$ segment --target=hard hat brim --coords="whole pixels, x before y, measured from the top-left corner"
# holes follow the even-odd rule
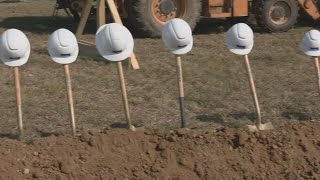
[[[76,61],[77,58],[79,53],[79,48],[78,47],[75,53],[73,53],[75,54],[69,57],[59,57],[51,56],[51,59],[55,62],[61,64],[70,64]],[[49,53],[50,55],[50,52]]]
[[[29,48],[24,57],[21,58],[17,60],[14,60],[8,59],[2,56],[0,52],[0,57],[3,63],[8,66],[13,67],[18,67],[23,65],[27,63],[28,59],[29,59],[31,50],[30,49],[30,45]]]
[[[170,50],[173,54],[180,55],[186,54],[192,50],[193,46],[193,39],[191,39],[191,41],[187,46],[183,48],[176,47],[172,48],[174,47],[169,47]]]
[[[249,54],[252,50],[253,48],[253,44],[248,47],[249,48],[243,49],[239,48],[228,45],[228,48],[230,51],[231,52],[238,55],[245,55]]]
[[[304,51],[305,54],[309,56],[316,57],[320,56],[320,52],[310,51]]]
[[[303,44],[301,46],[301,50],[307,55],[309,56],[316,57],[320,56],[320,50],[315,51],[309,50],[311,49]]]
[[[98,45],[97,48],[103,58],[108,60],[111,61],[117,62],[118,61],[122,61],[126,59],[131,56],[132,52],[133,53],[134,46],[133,39],[131,42],[131,39],[127,46],[126,50],[124,50],[124,51],[120,53],[116,53],[115,55],[115,53],[111,51],[99,50]]]

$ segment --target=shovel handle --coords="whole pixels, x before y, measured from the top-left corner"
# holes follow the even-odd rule
[[[119,15],[118,9],[114,0],[106,0],[106,2],[109,8],[111,14],[114,20],[114,22],[121,24],[123,24],[121,18],[120,13]],[[132,53],[129,59],[132,67],[135,70],[140,69],[140,66],[137,59],[136,58],[135,54],[133,53]]]
[[[81,18],[76,31],[76,37],[79,38],[83,33],[89,17],[92,6],[92,4],[94,0],[85,0],[85,5],[81,13]]]
[[[15,67],[13,68],[14,72],[15,85],[16,95],[17,110],[18,114],[18,120],[17,118],[18,123],[19,133],[21,137],[23,134],[23,125],[22,108],[22,102],[21,93],[20,78],[19,67]]]
[[[180,56],[176,56],[177,64],[177,76],[179,87],[179,101],[180,109],[181,123],[181,127],[184,128],[186,127],[185,107],[185,103],[184,98],[185,97],[184,90],[183,76],[182,67],[182,63],[181,58]]]
[[[118,62],[117,63],[118,71],[120,83],[122,94],[123,103],[125,114],[126,119],[128,128],[130,130],[134,130],[131,122],[131,118],[130,113],[128,100],[126,88],[124,76],[123,66],[121,61],[120,61]]]
[[[318,88],[319,94],[320,96],[320,71],[319,58],[317,57],[314,58],[315,62],[314,60],[315,64],[315,66],[317,74]]]
[[[68,101],[70,116],[70,121],[72,129],[72,135],[74,136],[76,133],[76,125],[75,120],[74,105],[72,89],[71,80],[70,74],[69,65],[65,64],[67,65],[64,65],[64,69],[66,78],[67,91]]]
[[[248,55],[245,55],[244,57],[245,67],[246,65],[246,70],[247,72],[250,85],[250,87],[252,95],[254,102],[254,106],[255,104],[256,111],[258,118],[256,124],[258,128],[259,128],[262,122],[261,119],[261,114],[258,98],[257,96],[255,83],[253,77],[251,68],[249,60]]]

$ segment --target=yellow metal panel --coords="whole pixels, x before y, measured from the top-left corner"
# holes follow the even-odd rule
[[[209,6],[224,6],[225,2],[225,0],[209,0]]]
[[[315,20],[319,20],[320,16],[320,14],[315,1],[311,0],[298,0],[300,5],[301,5],[301,6],[307,13],[308,14]]]
[[[236,17],[244,16],[248,16],[248,11],[249,9],[248,4],[248,0],[234,0],[233,3],[233,16]]]
[[[210,17],[215,18],[219,18],[232,17],[232,9],[231,0],[209,0],[209,9],[208,9]]]
[[[217,18],[222,17],[220,18],[227,17],[235,17],[248,16],[248,0],[209,0],[209,11],[210,17],[214,17]]]

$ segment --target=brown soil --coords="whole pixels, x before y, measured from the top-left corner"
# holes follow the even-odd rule
[[[252,133],[243,129],[221,128],[208,130],[194,130],[179,129],[168,133],[157,130],[143,130],[136,132],[130,132],[124,129],[106,129],[99,132],[87,132],[76,138],[52,136],[38,140],[30,144],[26,144],[15,140],[3,140],[0,144],[0,179],[30,179],[34,178],[45,179],[176,179],[299,179],[320,179],[320,123],[316,121],[310,122],[300,122],[292,123],[268,132]]]
[[[122,127],[124,120],[116,66],[84,56],[71,66],[76,112],[77,128],[83,135],[75,137],[58,136],[70,132],[69,120],[63,72],[63,68],[50,60],[45,45],[49,35],[56,29],[63,27],[74,31],[77,25],[62,13],[59,17],[51,17],[54,0],[43,0],[24,3],[0,3],[0,33],[9,28],[17,28],[26,33],[32,43],[32,54],[29,62],[21,69],[24,124],[25,122],[25,135],[23,141],[11,140],[17,132],[13,77],[9,68],[0,65],[0,180],[35,179],[81,179],[85,180],[98,179],[259,179],[320,179],[320,142],[319,121],[307,121],[320,119],[317,84],[312,60],[301,53],[298,48],[304,33],[312,27],[299,24],[294,30],[284,33],[256,33],[254,50],[250,56],[263,116],[263,120],[272,122],[277,128],[271,132],[251,133],[241,128],[236,130],[230,127],[242,127],[255,121],[254,107],[249,93],[247,79],[241,58],[231,54],[225,47],[225,30],[230,26],[211,21],[205,19],[199,24],[194,37],[195,43],[193,52],[183,57],[183,66],[185,82],[188,127],[196,127],[189,131],[182,129],[170,132],[180,126],[179,108],[177,101],[177,90],[175,64],[172,54],[164,47],[161,39],[135,39],[135,49],[141,68],[138,72],[126,69],[126,79],[133,122],[136,127],[157,128],[163,130],[148,130],[132,132],[122,129],[107,129],[100,132],[92,131],[104,127]],[[94,41],[95,23],[91,22],[83,39],[90,41]]]

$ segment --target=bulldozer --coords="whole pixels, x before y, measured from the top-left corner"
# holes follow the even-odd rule
[[[270,32],[284,32],[289,30],[294,27],[300,15],[306,16],[315,20],[320,20],[320,0],[237,0],[114,0],[122,19],[126,19],[128,23],[129,28],[134,31],[149,37],[159,37],[161,34],[161,30],[164,23],[173,18],[181,18],[188,22],[192,29],[194,29],[201,17],[214,18],[222,18],[228,20],[234,19],[240,21],[245,22],[248,18],[250,14],[254,15],[257,23],[263,30]],[[70,10],[75,20],[79,20],[80,19],[85,0],[57,0],[58,7]],[[92,14],[95,12],[95,6],[93,3]]]

